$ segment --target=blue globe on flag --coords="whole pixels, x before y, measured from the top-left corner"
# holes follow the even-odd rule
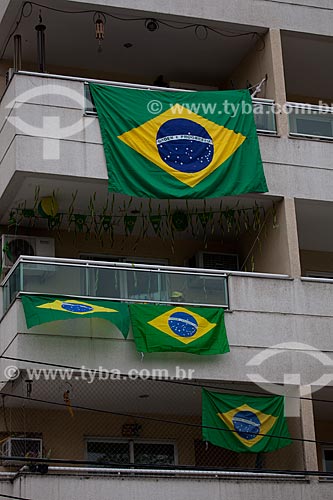
[[[197,332],[198,328],[198,324],[195,318],[191,315],[187,313],[183,312],[176,312],[169,316],[168,324],[173,333],[181,337],[193,337]]]
[[[80,313],[89,312],[93,310],[93,307],[85,304],[80,304],[68,302],[64,302],[61,304],[61,308],[69,312],[76,313]]]
[[[245,440],[251,440],[255,438],[259,434],[261,425],[260,421],[254,412],[248,411],[238,411],[232,419],[235,431]]]
[[[178,118],[171,119],[162,124],[157,133],[156,142],[159,154],[161,158],[167,165],[180,172],[189,173],[199,172],[204,169],[211,163],[214,153],[214,146],[212,138],[203,126],[189,119]]]

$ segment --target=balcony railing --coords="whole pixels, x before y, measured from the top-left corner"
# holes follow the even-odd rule
[[[289,122],[290,136],[310,138],[317,138],[325,140],[333,140],[333,107],[325,106],[321,106],[306,104],[289,102],[287,104],[287,108],[289,116]]]
[[[5,278],[2,284],[3,292],[3,312],[5,313],[20,292],[67,295],[94,298],[94,297],[131,302],[144,302],[170,304],[179,303],[196,306],[216,306],[228,308],[227,275],[224,271],[151,265],[107,262],[85,260],[63,259],[21,256]]]
[[[252,100],[253,106],[254,117],[257,129],[257,132],[262,133],[275,135],[277,132],[274,109],[274,100],[255,98]],[[84,87],[85,99],[85,113],[88,115],[96,115],[96,110],[94,105],[92,99],[88,83],[86,83]],[[117,82],[109,82],[109,85],[131,88],[140,88],[150,90],[156,89],[156,87],[140,85],[136,85]],[[189,92],[189,90],[167,88],[163,88],[164,91],[170,91],[174,90],[178,92]],[[108,81],[103,83],[108,84]]]

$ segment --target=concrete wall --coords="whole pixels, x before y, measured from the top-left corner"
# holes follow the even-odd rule
[[[316,497],[325,500],[332,500],[332,485],[328,482],[309,482],[305,480],[241,480],[177,478],[162,479],[158,478],[146,478],[124,477],[120,478],[97,476],[76,476],[52,475],[43,476],[29,475],[21,475],[14,481],[11,494],[41,500],[48,498],[52,500],[62,500],[68,497],[72,500],[89,500],[98,498],[100,500],[110,500],[110,495],[120,500],[127,500],[131,498],[135,500],[145,500],[149,498],[158,498],[162,500],[185,497],[189,500],[197,500],[208,497],[212,500],[221,500],[227,498],[247,498],[251,500],[265,500],[269,499],[282,500],[289,498],[296,500],[311,500]]]
[[[43,440],[44,454],[49,454],[50,459],[78,460],[83,461],[87,460],[86,438],[122,439],[126,442],[131,438],[122,438],[122,425],[127,424],[139,423],[142,427],[139,439],[148,441],[171,442],[176,444],[176,456],[178,456],[178,463],[182,465],[195,465],[194,441],[201,439],[200,417],[195,416],[186,418],[180,415],[172,416],[173,420],[180,422],[189,422],[199,427],[183,427],[179,425],[164,424],[158,421],[142,420],[138,421],[130,417],[104,414],[74,410],[74,417],[71,417],[68,411],[47,410],[47,405],[40,409],[18,408],[10,408],[10,401],[6,399],[6,412],[10,419],[10,433],[41,433]],[[57,400],[57,392],[61,394],[63,388],[56,384],[50,383],[48,400]],[[154,413],[151,403],[146,405],[150,413],[146,413],[147,417],[166,419],[171,417],[167,415],[161,415]],[[113,399],[120,395],[112,390],[112,385],[105,389],[105,400],[113,391]],[[2,418],[1,431],[6,430]]]
[[[231,81],[237,89],[246,88],[248,82],[254,85],[262,80],[267,74],[267,80],[263,86],[261,92],[256,96],[258,97],[276,100],[277,89],[276,86],[277,83],[275,75],[278,68],[274,67],[275,54],[280,52],[280,47],[276,46],[273,31],[271,30],[263,36],[261,40],[258,41],[255,48],[245,57],[241,63],[230,76],[226,82],[227,88],[231,88]]]
[[[139,423],[141,427],[139,441],[171,442],[175,444],[176,460],[178,465],[189,466],[211,466],[219,468],[235,466],[233,467],[255,468],[256,454],[240,454],[236,456],[227,452],[223,455],[215,446],[208,446],[203,457],[197,458],[195,451],[196,441],[202,441],[201,416],[196,414],[184,416],[172,413],[175,409],[172,405],[172,399],[169,400],[170,414],[160,414],[154,411],[153,402],[148,399],[146,405],[150,413],[143,413],[138,408],[135,412],[148,420],[131,417],[112,415],[112,408],[109,414],[82,411],[74,409],[74,414],[72,418],[67,410],[60,411],[49,409],[51,405],[43,405],[39,408],[30,409],[28,400],[22,408],[10,407],[13,400],[17,405],[17,401],[6,397],[5,403],[7,420],[9,424],[9,434],[37,433],[43,438],[43,453],[51,459],[87,461],[86,443],[88,438],[122,439],[125,443],[131,439],[122,437],[122,425],[127,424]],[[302,443],[296,442],[291,445],[274,452],[267,453],[263,458],[263,468],[281,470],[304,470],[302,447]],[[112,394],[114,411],[117,411],[117,398],[126,398],[126,394],[120,394],[116,381],[104,382],[105,392],[105,403],[98,407],[104,409],[109,403],[108,395]],[[48,382],[48,400],[53,401],[58,400],[57,394],[62,394],[63,388],[59,382]],[[301,437],[300,430],[300,421],[296,418],[288,418],[289,433],[296,438]],[[1,433],[6,432],[2,414],[0,421],[0,429]],[[170,390],[159,396],[163,399],[169,399]],[[166,423],[162,420],[172,420],[179,423],[184,422],[184,425]],[[73,392],[74,406],[78,396],[74,388]],[[194,391],[200,402],[200,389]],[[84,389],[93,393],[93,385]],[[177,387],[173,387],[172,391],[177,392]],[[151,398],[156,401],[156,394]],[[149,418],[157,419],[157,421],[149,420]],[[133,413],[133,409],[126,412]]]
[[[267,212],[265,222],[261,229],[254,235],[245,234],[243,240],[242,248],[246,261],[242,271],[252,271],[266,273],[272,272],[282,274],[287,274],[291,276],[300,276],[300,269],[298,244],[295,211],[293,200],[285,199],[280,202],[275,204],[275,209],[272,208]]]

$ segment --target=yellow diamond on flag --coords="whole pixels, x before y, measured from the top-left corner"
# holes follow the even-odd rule
[[[195,113],[179,104],[175,104],[168,110],[141,125],[118,136],[120,140],[150,161],[186,185],[194,187],[224,163],[241,145],[247,137],[215,123]]]
[[[243,444],[249,448],[258,443],[271,430],[277,419],[275,416],[263,413],[259,410],[253,408],[246,404],[244,404],[225,413],[217,413],[220,419],[226,424],[229,429],[234,431],[233,435],[239,439]]]
[[[37,308],[50,309],[70,313],[77,315],[82,315],[93,314],[97,312],[101,312],[110,313],[118,312],[117,310],[100,306],[96,306],[92,304],[85,302],[74,300],[67,300],[63,301],[59,300],[54,300],[53,302],[47,303],[37,306]]]
[[[216,325],[216,323],[211,323],[201,316],[183,307],[176,307],[172,309],[148,322],[150,325],[164,333],[178,340],[184,344],[188,344],[196,340],[210,332]]]

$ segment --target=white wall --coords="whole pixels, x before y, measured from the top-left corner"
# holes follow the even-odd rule
[[[108,500],[112,499],[123,500],[143,500],[152,499],[167,500],[174,499],[201,500],[205,498],[212,500],[223,500],[227,498],[235,500],[284,500],[288,499],[299,500],[312,500],[316,498],[323,500],[332,500],[332,484],[325,482],[294,480],[287,481],[279,480],[232,480],[171,478],[167,479],[155,478],[114,477],[92,476],[50,476],[22,475],[14,481],[11,494],[36,500],[62,500],[66,499],[75,500]]]

